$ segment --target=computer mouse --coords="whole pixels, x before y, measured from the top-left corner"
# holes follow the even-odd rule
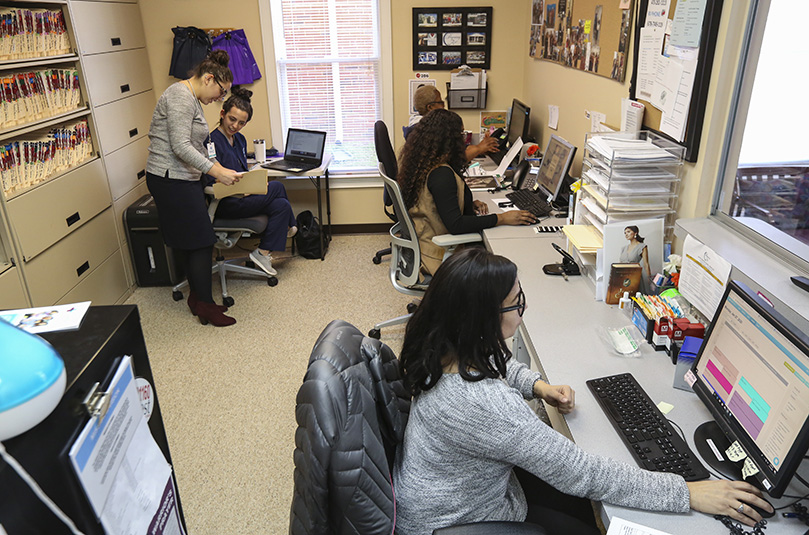
[[[775,510],[771,503],[764,498],[761,498],[766,502],[773,508],[773,511],[768,511],[753,504],[745,503],[745,507],[751,507],[760,514],[762,518],[768,519],[773,517],[775,514]]]

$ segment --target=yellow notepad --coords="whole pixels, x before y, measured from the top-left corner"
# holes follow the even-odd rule
[[[238,182],[229,186],[219,183],[213,184],[213,190],[215,198],[219,199],[237,194],[265,194],[267,191],[267,184],[268,180],[267,171],[263,169],[259,169],[246,172]]]

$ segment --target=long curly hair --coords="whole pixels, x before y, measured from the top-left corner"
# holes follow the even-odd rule
[[[401,189],[405,204],[408,209],[415,205],[430,172],[441,164],[448,164],[457,174],[461,175],[468,165],[465,154],[465,146],[463,136],[463,121],[456,113],[443,109],[435,109],[426,114],[410,133],[399,158],[399,168],[397,179]]]

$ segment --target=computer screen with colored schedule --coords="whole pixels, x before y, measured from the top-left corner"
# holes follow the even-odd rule
[[[718,447],[711,448],[720,456],[728,458],[742,470],[742,474],[777,498],[781,495],[803,459],[809,445],[809,344],[805,334],[796,328],[745,285],[732,280],[727,289],[692,369],[696,379],[693,388],[709,409],[730,443],[738,442],[735,455]],[[713,464],[709,454],[706,462]]]

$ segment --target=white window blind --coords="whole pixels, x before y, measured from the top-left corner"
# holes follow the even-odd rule
[[[271,0],[274,47],[280,98],[281,120],[284,133],[290,127],[327,131],[326,150],[333,155],[330,171],[362,171],[376,169],[376,159],[373,142],[373,123],[382,117],[380,44],[378,0]]]

